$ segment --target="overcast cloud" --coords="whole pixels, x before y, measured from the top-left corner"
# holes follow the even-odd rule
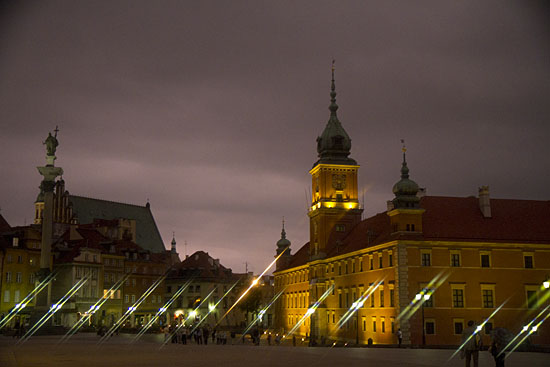
[[[44,163],[45,148],[40,144],[57,124],[60,128],[56,164],[64,168],[67,189],[73,194],[139,204],[149,201],[167,247],[175,230],[180,255],[187,240],[187,254],[202,249],[236,271],[244,271],[245,260],[255,272],[261,272],[273,258],[283,215],[287,220],[287,233],[295,252],[310,236],[305,201],[310,182],[308,171],[316,160],[316,140],[329,118],[330,61],[335,57],[338,115],[352,140],[352,155],[361,165],[359,183],[365,194],[365,216],[384,211],[400,169],[400,138],[406,139],[411,177],[432,195],[475,196],[478,185],[490,185],[492,197],[549,200],[550,43],[548,2],[529,1],[417,1],[287,1],[38,1],[4,7],[0,25],[0,105],[2,172],[1,214],[14,226],[33,221],[33,205],[41,178],[35,167]]]

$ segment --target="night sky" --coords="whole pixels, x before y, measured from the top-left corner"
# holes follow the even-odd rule
[[[148,200],[167,248],[175,230],[181,257],[187,239],[187,254],[202,249],[238,273],[243,271],[247,260],[250,270],[260,273],[273,258],[283,215],[294,253],[309,237],[306,195],[310,190],[309,170],[317,159],[316,140],[328,122],[331,60],[335,58],[338,116],[352,139],[352,156],[360,164],[359,185],[365,197],[365,217],[385,210],[394,183],[398,180],[401,161],[401,139],[405,139],[411,177],[431,195],[475,196],[480,185],[490,185],[491,197],[545,200],[550,199],[550,35],[548,3],[531,1],[269,1],[200,1],[37,1],[3,7],[0,22],[0,151],[2,158],[1,213],[11,225],[31,224],[41,176],[34,167],[45,164],[44,138],[59,124],[57,164],[64,168],[66,187],[72,194],[143,205]]]

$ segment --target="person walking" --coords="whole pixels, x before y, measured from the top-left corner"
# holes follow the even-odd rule
[[[204,344],[207,345],[208,343],[209,336],[209,332],[208,327],[204,327],[203,330],[203,334]]]
[[[294,348],[296,345],[296,337],[297,336],[293,335],[292,341]]]
[[[506,345],[507,340],[506,339],[507,333],[505,329],[501,328],[495,328],[491,334],[491,345],[489,351],[493,357],[495,361],[495,367],[504,367],[505,357],[505,351],[504,349]]]
[[[402,344],[402,337],[403,337],[401,329],[399,328],[397,332],[398,343],[398,347],[400,348]]]
[[[478,367],[479,351],[481,347],[481,339],[479,334],[476,329],[474,321],[470,320],[468,323],[468,327],[464,330],[462,334],[462,338],[463,350],[461,354],[465,359],[465,366],[470,367],[471,358],[473,362],[474,367]]]

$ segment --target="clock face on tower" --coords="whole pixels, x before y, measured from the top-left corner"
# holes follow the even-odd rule
[[[341,190],[345,189],[346,185],[346,175],[344,174],[333,174],[332,177],[332,184],[333,188],[337,190]]]

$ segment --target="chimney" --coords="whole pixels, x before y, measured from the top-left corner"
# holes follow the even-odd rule
[[[481,186],[479,189],[479,206],[482,213],[483,217],[487,218],[491,218],[491,210],[489,194],[489,186]]]

